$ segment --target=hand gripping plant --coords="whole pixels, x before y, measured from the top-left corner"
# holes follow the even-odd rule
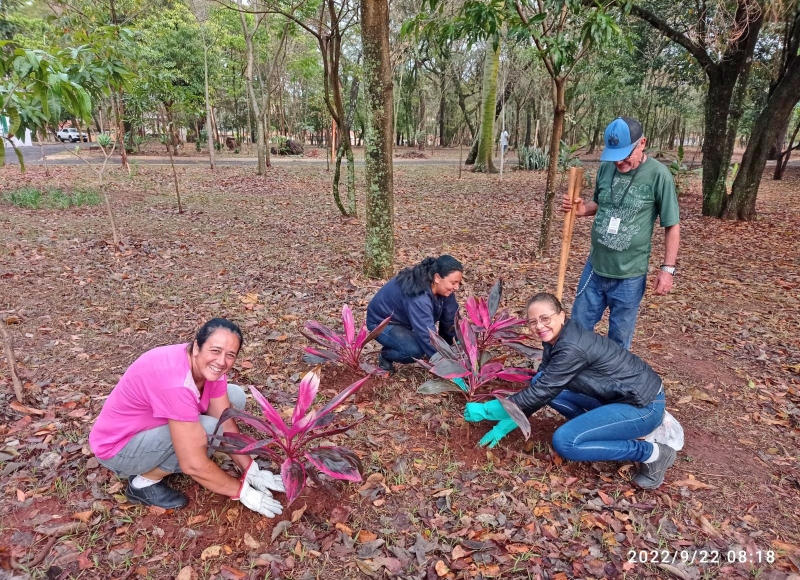
[[[309,332],[299,331],[308,339],[325,348],[306,347],[303,360],[308,363],[313,364],[337,362],[358,373],[363,371],[369,374],[387,374],[384,370],[376,366],[361,360],[363,348],[368,343],[377,337],[389,323],[391,316],[385,319],[369,333],[365,323],[356,335],[353,313],[347,304],[342,307],[343,334],[338,333],[326,326],[314,321],[307,321],[304,328]]]
[[[482,387],[491,382],[499,379],[513,382],[528,383],[535,371],[528,369],[503,366],[507,356],[493,356],[488,351],[480,352],[478,346],[478,339],[469,321],[456,319],[456,335],[459,346],[452,347],[434,332],[430,333],[432,346],[438,351],[429,361],[417,360],[420,364],[426,367],[431,373],[445,379],[461,379],[460,383],[431,380],[424,383],[419,387],[418,392],[425,394],[448,392],[461,392],[469,402],[479,401],[494,397],[500,398],[515,393],[518,389],[501,388],[488,392],[478,392]]]
[[[227,433],[209,436],[209,446],[225,453],[254,455],[272,460],[281,465],[281,473],[289,505],[297,497],[305,485],[307,476],[311,477],[315,482],[320,482],[317,470],[333,478],[351,481],[361,481],[361,463],[354,451],[338,446],[310,446],[314,440],[325,438],[347,431],[363,419],[357,420],[349,425],[329,428],[335,417],[332,411],[362,387],[369,377],[365,377],[347,387],[317,412],[310,408],[317,394],[320,380],[319,375],[309,371],[301,381],[290,425],[286,424],[278,412],[255,387],[249,386],[252,394],[263,410],[263,417],[257,417],[245,411],[229,408],[221,414],[217,427],[232,418],[247,424],[264,436],[260,440],[244,434]]]

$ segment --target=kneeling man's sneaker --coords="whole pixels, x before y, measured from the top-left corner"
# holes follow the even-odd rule
[[[134,488],[129,481],[125,491],[125,495],[131,503],[156,506],[166,509],[179,509],[183,507],[188,503],[188,499],[184,493],[169,487],[163,480],[143,488]]]
[[[666,471],[672,466],[676,458],[676,451],[667,445],[659,443],[655,443],[659,449],[659,454],[658,459],[650,463],[641,463],[638,472],[633,478],[633,482],[640,487],[646,489],[654,489],[659,487],[664,481]]]

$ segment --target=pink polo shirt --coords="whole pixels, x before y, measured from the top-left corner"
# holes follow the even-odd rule
[[[169,419],[188,422],[197,422],[201,414],[206,412],[211,399],[220,397],[227,393],[227,377],[223,376],[219,381],[206,382],[201,396],[193,380],[187,353],[187,343],[155,348],[141,355],[126,371],[107,399],[89,435],[89,445],[99,459],[110,459],[118,453],[135,434],[167,424]]]

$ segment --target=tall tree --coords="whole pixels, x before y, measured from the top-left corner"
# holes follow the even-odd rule
[[[365,272],[369,277],[386,278],[393,274],[394,241],[393,164],[393,86],[389,46],[389,13],[388,0],[361,0],[361,24],[364,66],[364,76],[367,100],[366,155],[366,177],[367,183]]]
[[[703,2],[698,6],[691,2],[670,3],[663,5],[664,15],[638,4],[623,4],[630,13],[648,23],[668,38],[683,47],[699,64],[708,78],[708,87],[705,100],[705,121],[702,164],[703,216],[721,217],[724,208],[727,176],[736,136],[750,70],[751,59],[764,18],[764,0],[719,0],[715,2]]]
[[[210,8],[208,0],[190,0],[191,9],[200,26],[201,37],[203,49],[204,63],[204,90],[205,112],[205,125],[207,145],[211,170],[215,170],[215,150],[213,145],[212,120],[212,111],[209,84],[209,52],[214,42],[208,29]],[[199,133],[196,139],[200,139]]]
[[[619,28],[605,11],[605,7],[598,3],[594,8],[586,8],[579,2],[564,2],[560,0],[548,0],[535,3],[531,0],[515,0],[515,7],[520,23],[517,34],[525,30],[529,35],[530,41],[542,60],[552,83],[551,97],[553,109],[553,120],[550,138],[549,160],[540,232],[537,248],[537,255],[546,254],[549,248],[558,170],[558,162],[567,108],[565,100],[567,83],[575,67],[589,52],[590,48],[604,45],[621,32]]]
[[[725,198],[722,216],[726,218],[747,221],[755,219],[757,193],[766,163],[770,147],[774,145],[780,133],[785,133],[793,110],[800,99],[800,4],[789,5],[785,18],[785,28],[783,36],[783,46],[778,59],[779,63],[777,75],[770,87],[768,98],[756,121],[733,184],[731,195]],[[777,162],[780,166],[781,158]]]

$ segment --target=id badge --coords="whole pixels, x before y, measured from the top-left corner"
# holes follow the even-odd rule
[[[610,234],[615,235],[618,233],[621,221],[621,218],[617,217],[611,217],[609,223],[607,233]]]

